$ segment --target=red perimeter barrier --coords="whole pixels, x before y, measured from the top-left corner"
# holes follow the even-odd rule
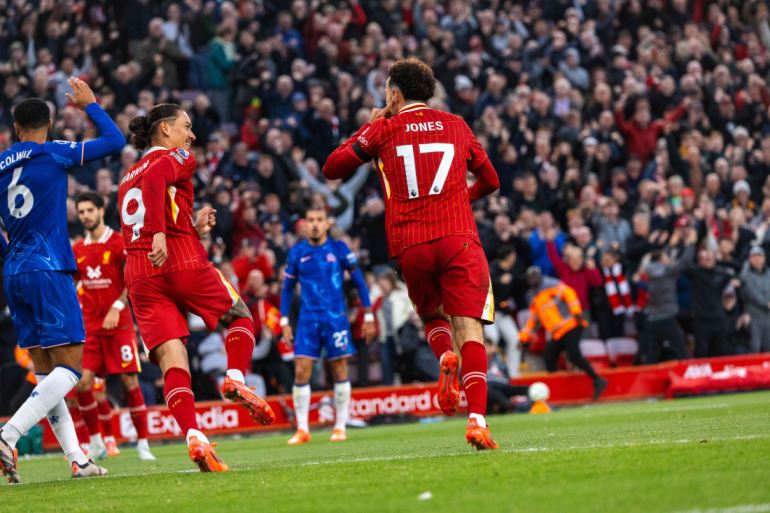
[[[655,365],[600,370],[599,374],[609,380],[609,384],[600,401],[620,401],[665,396],[673,376],[690,379],[708,377],[714,373],[735,368],[770,364],[770,353],[766,354],[667,362]],[[350,410],[351,417],[367,419],[374,415],[405,413],[422,416],[441,415],[437,400],[437,383],[426,383],[400,386],[353,389]],[[291,429],[291,425],[277,395],[266,398],[276,415],[276,422],[268,428],[255,424],[242,408],[227,401],[209,401],[196,403],[199,425],[208,434],[229,434],[262,430]],[[551,390],[550,403],[565,405],[590,402],[593,391],[591,380],[585,374],[572,372],[532,373],[512,381],[512,384],[530,384],[537,381],[545,382]],[[166,406],[147,407],[149,437],[156,440],[181,437],[181,432]],[[310,423],[314,425],[332,424],[334,420],[333,393],[329,391],[312,393],[311,404],[318,407],[310,411]],[[119,443],[133,440],[136,435],[128,410],[122,409],[113,416],[113,430]],[[44,420],[44,449],[56,449],[58,444],[48,424]],[[460,392],[460,412],[464,412],[466,407],[465,394]],[[291,396],[285,396],[286,403],[291,406]]]

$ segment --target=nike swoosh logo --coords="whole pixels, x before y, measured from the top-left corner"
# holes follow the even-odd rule
[[[435,336],[430,340],[433,341],[438,337],[438,336],[439,335]]]
[[[82,257],[78,259],[77,258],[77,263],[80,263],[84,261],[87,257],[83,256],[85,257]]]
[[[122,368],[125,368],[133,363],[134,362],[126,362],[121,364]]]
[[[472,386],[478,383],[476,382],[474,382],[465,387],[466,389],[466,390]]]
[[[303,263],[311,258],[310,256],[306,256],[308,257],[301,258],[301,262],[303,262]]]

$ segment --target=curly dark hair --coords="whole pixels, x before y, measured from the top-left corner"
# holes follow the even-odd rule
[[[399,59],[391,65],[388,71],[388,75],[390,80],[389,85],[391,89],[398,89],[402,94],[406,101],[416,101],[425,102],[431,98],[434,94],[436,80],[432,69],[423,62],[415,58]]]
[[[48,106],[45,101],[37,98],[27,98],[19,103],[13,110],[14,121],[23,129],[37,130],[48,126],[50,117],[50,111]]]
[[[153,136],[157,134],[160,122],[165,120],[173,123],[180,115],[183,111],[179,105],[166,103],[164,104],[159,104],[150,109],[147,116],[138,116],[132,119],[129,124],[129,129],[133,134],[131,140],[133,146],[140,151],[146,148],[150,147]]]

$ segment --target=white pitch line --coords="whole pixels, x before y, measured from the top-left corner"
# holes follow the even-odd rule
[[[704,510],[696,509],[684,513],[753,513],[770,512],[770,503],[764,503],[766,504],[746,505],[723,508],[719,508]]]

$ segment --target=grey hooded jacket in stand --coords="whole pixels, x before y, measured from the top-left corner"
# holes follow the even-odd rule
[[[677,279],[680,272],[690,265],[693,259],[695,248],[694,244],[688,244],[675,262],[666,265],[661,262],[649,262],[645,269],[648,279],[649,299],[646,311],[650,321],[677,316],[679,311],[677,291]]]

